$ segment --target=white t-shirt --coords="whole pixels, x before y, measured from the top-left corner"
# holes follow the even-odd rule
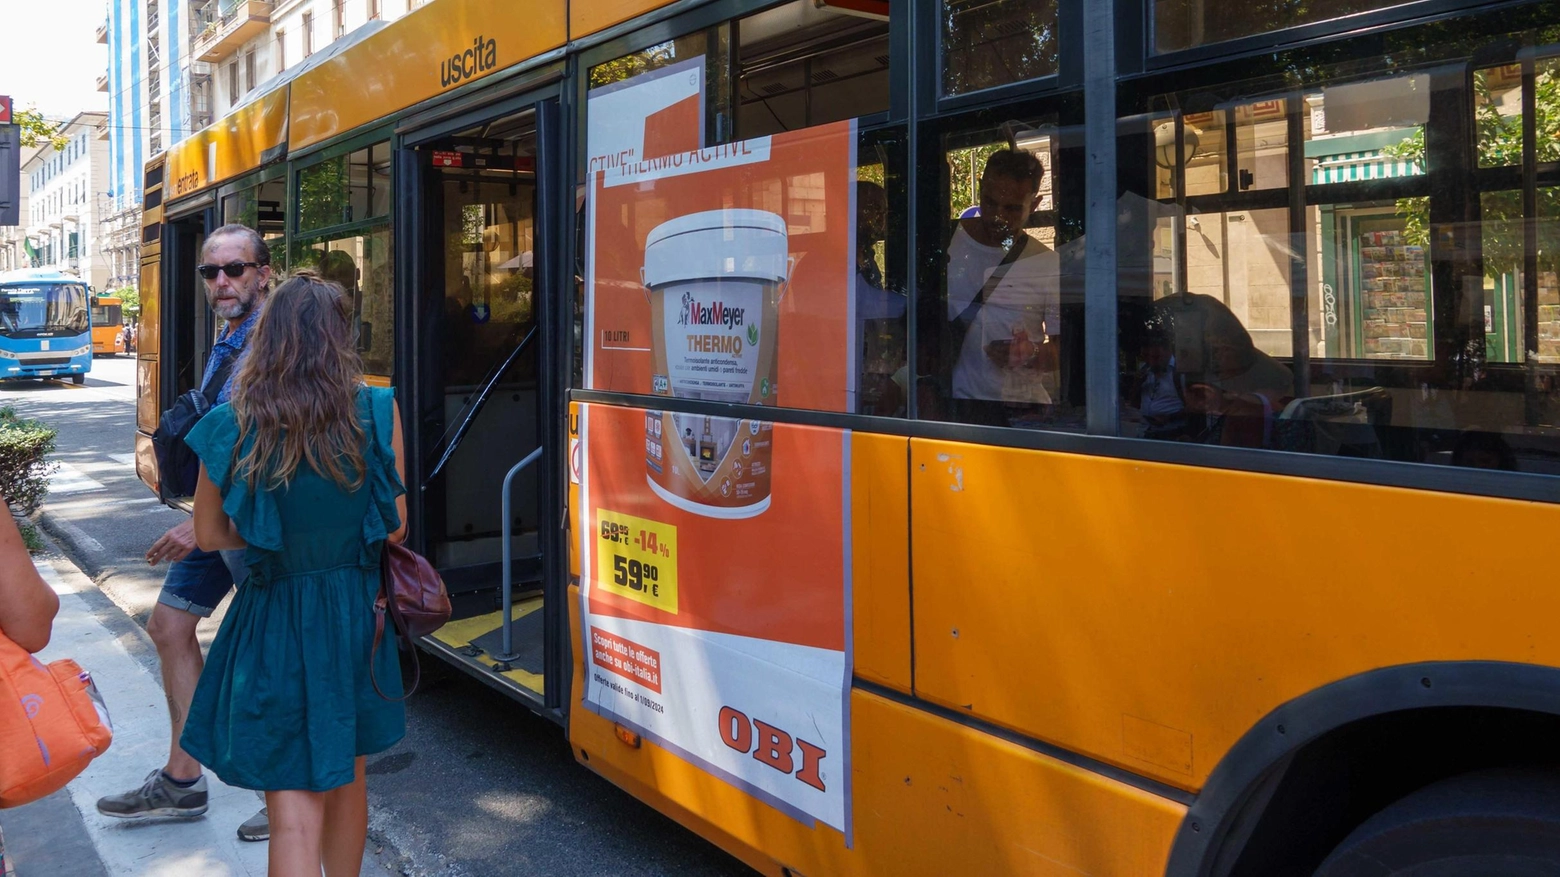
[[[948,319],[952,321],[968,308],[992,271],[1004,258],[1007,250],[1000,246],[989,246],[977,242],[965,231],[962,222],[956,230],[948,247],[947,292]]]
[[[992,360],[993,344],[1012,341],[1016,332],[1023,332],[1036,346],[1045,342],[1046,336],[1060,335],[1060,263],[1058,253],[1031,239],[1021,257],[1006,268],[1004,276],[988,294],[968,330],[953,372],[953,397],[1048,405],[1052,401],[1044,380],[1054,380],[1056,375],[1033,368],[1009,368]],[[987,268],[965,302],[965,308],[983,286],[1001,258],[999,254],[997,262]],[[950,300],[952,289],[952,267],[950,263]]]

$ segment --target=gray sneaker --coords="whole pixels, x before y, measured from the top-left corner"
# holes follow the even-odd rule
[[[241,824],[237,830],[237,835],[240,840],[250,842],[268,841],[270,835],[268,813],[268,808],[263,807],[260,811],[248,820]]]
[[[154,769],[138,789],[125,793],[102,797],[96,805],[102,815],[124,819],[136,819],[158,817],[193,818],[206,814],[208,807],[207,783],[203,774],[192,787],[182,788],[166,780],[161,769]]]

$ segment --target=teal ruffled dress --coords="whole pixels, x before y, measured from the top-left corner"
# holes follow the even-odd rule
[[[232,473],[239,433],[231,406],[221,404],[204,417],[187,438],[223,497],[223,508],[247,543],[248,580],[241,584],[210,649],[180,742],[184,750],[230,785],[249,789],[326,791],[354,781],[354,757],[384,751],[405,736],[404,706],[379,696],[370,676],[382,547],[388,533],[400,525],[395,499],[405,491],[393,465],[393,391],[366,387],[359,391],[358,406],[367,437],[365,481],[352,493],[310,470],[302,468],[283,490],[253,489]],[[393,633],[388,629],[372,672],[387,696],[400,696],[402,686]]]

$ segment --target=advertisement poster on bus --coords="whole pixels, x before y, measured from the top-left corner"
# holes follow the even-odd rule
[[[849,432],[720,416],[699,411],[699,403],[722,402],[842,411],[849,405],[855,129],[849,121],[808,130],[594,166],[586,196],[586,387],[668,399],[668,410],[593,404],[580,406],[581,498],[587,519],[580,542],[586,705],[806,824],[824,823],[849,834]],[[666,142],[651,120],[646,120],[645,142]]]
[[[616,82],[593,88],[589,91],[587,121],[588,172],[614,169],[646,159],[698,148],[703,141],[705,112],[704,95],[705,56],[701,55]],[[592,75],[601,75],[600,67]]]

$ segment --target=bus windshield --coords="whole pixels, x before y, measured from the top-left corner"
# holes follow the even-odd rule
[[[0,287],[0,336],[15,337],[32,337],[59,334],[80,334],[89,329],[87,289],[79,284],[52,283]]]
[[[106,304],[101,302],[91,307],[92,325],[96,327],[115,327],[122,325],[122,306],[118,304]]]

